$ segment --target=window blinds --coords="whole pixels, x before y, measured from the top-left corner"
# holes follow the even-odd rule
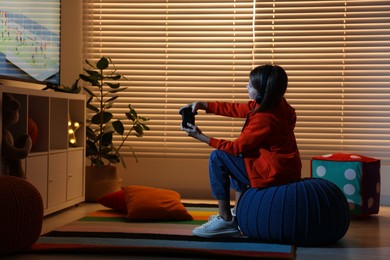
[[[177,113],[180,107],[195,100],[216,101],[246,102],[248,98],[246,88],[249,71],[255,66],[266,63],[282,65],[289,75],[289,87],[285,97],[296,108],[298,120],[295,132],[302,157],[307,159],[315,155],[338,152],[354,152],[390,161],[390,123],[389,85],[390,49],[390,4],[386,1],[293,1],[199,0],[191,1],[169,0],[125,1],[103,0],[83,0],[84,55],[86,59],[97,59],[101,56],[110,56],[119,71],[129,79],[120,83],[128,88],[113,110],[119,118],[126,109],[126,104],[131,102],[140,114],[151,118],[149,125],[151,129],[141,138],[134,138],[129,141],[139,156],[208,158],[211,148],[188,137],[180,129],[181,116]],[[197,125],[208,135],[219,138],[233,139],[238,136],[243,124],[242,120],[206,115],[200,111],[196,118]]]

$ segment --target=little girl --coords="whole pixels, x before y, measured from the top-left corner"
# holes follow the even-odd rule
[[[219,214],[210,217],[207,223],[193,230],[194,235],[202,237],[213,237],[234,236],[241,235],[235,216],[235,208],[231,209],[230,204],[230,188],[235,190],[235,198],[236,206],[241,195],[248,187],[259,188],[285,184],[291,182],[298,181],[301,177],[301,161],[294,133],[296,118],[295,110],[289,105],[284,97],[288,81],[286,72],[280,66],[264,65],[257,67],[250,72],[247,88],[250,101],[246,103],[206,102],[196,101],[181,108],[190,107],[195,114],[199,110],[204,110],[208,113],[229,117],[246,118],[245,123],[240,135],[236,140],[230,141],[207,136],[195,125],[188,123],[186,127],[180,127],[188,135],[215,148],[209,159],[209,175],[212,194],[218,201]]]

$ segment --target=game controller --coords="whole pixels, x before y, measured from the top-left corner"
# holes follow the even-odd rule
[[[189,128],[187,124],[188,123],[195,125],[195,117],[196,113],[193,113],[191,107],[186,107],[182,109],[181,109],[179,113],[182,115],[182,127],[185,128]]]

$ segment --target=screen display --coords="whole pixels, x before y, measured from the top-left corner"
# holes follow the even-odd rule
[[[60,16],[61,0],[0,0],[0,77],[59,85],[60,77]]]

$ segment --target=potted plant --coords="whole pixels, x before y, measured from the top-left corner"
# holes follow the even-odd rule
[[[87,108],[93,112],[92,117],[87,119],[86,134],[86,155],[92,165],[86,167],[86,201],[94,201],[99,197],[121,188],[121,180],[116,175],[116,168],[112,165],[121,162],[124,168],[126,168],[125,161],[121,158],[120,151],[126,147],[131,151],[137,162],[138,160],[131,146],[125,143],[129,136],[134,135],[138,137],[142,137],[145,130],[150,130],[146,123],[150,119],[139,115],[131,104],[128,104],[128,111],[124,113],[124,117],[115,119],[113,115],[110,111],[115,101],[119,98],[118,93],[126,89],[126,87],[121,87],[119,80],[126,79],[122,75],[118,73],[111,59],[102,56],[96,63],[92,63],[86,59],[87,66],[84,70],[84,74],[80,74],[78,79],[91,84],[90,88],[85,86],[82,88],[88,93],[89,97],[86,104]],[[121,136],[121,141],[117,147],[113,142],[113,138],[115,134]],[[125,119],[130,126],[126,130],[123,122]],[[111,184],[107,183],[112,179]]]
[[[146,123],[150,119],[139,115],[131,104],[128,104],[128,111],[124,113],[123,118],[115,118],[110,111],[114,103],[119,97],[117,93],[124,91],[127,87],[121,87],[119,80],[126,80],[126,78],[116,71],[115,65],[110,58],[102,57],[95,63],[91,63],[88,59],[84,70],[84,74],[80,74],[78,78],[71,87],[47,85],[44,89],[52,89],[56,91],[71,93],[79,93],[83,88],[89,96],[85,106],[92,111],[92,117],[87,119],[86,132],[86,157],[90,160],[90,164],[86,168],[86,201],[96,201],[97,198],[121,188],[121,179],[117,177],[115,164],[121,162],[124,168],[126,168],[125,161],[121,158],[120,151],[125,148],[131,151],[136,161],[138,162],[136,155],[131,146],[125,142],[132,135],[142,137],[145,130],[150,130]],[[113,142],[113,138],[115,134],[121,136],[121,141],[117,147]],[[79,87],[80,80],[90,84],[90,86]],[[130,126],[126,129],[122,121],[126,120]]]
[[[146,123],[150,119],[139,115],[130,103],[128,106],[128,111],[124,113],[124,119],[130,123],[130,128],[126,130],[123,123],[123,119],[114,119],[110,109],[119,97],[117,93],[127,89],[120,86],[119,80],[125,78],[116,71],[115,67],[110,58],[103,57],[94,64],[86,60],[89,68],[84,68],[85,74],[79,74],[80,79],[91,84],[91,88],[87,87],[82,87],[89,95],[86,105],[88,109],[92,110],[94,113],[91,118],[87,119],[86,134],[87,139],[86,144],[86,155],[90,160],[91,166],[98,167],[108,166],[121,162],[126,169],[126,166],[120,155],[120,150],[125,147],[128,147],[137,161],[137,158],[131,146],[124,143],[130,135],[134,135],[138,137],[142,137],[145,130],[150,130]],[[118,133],[121,137],[121,143],[116,147],[113,143],[113,135]]]

